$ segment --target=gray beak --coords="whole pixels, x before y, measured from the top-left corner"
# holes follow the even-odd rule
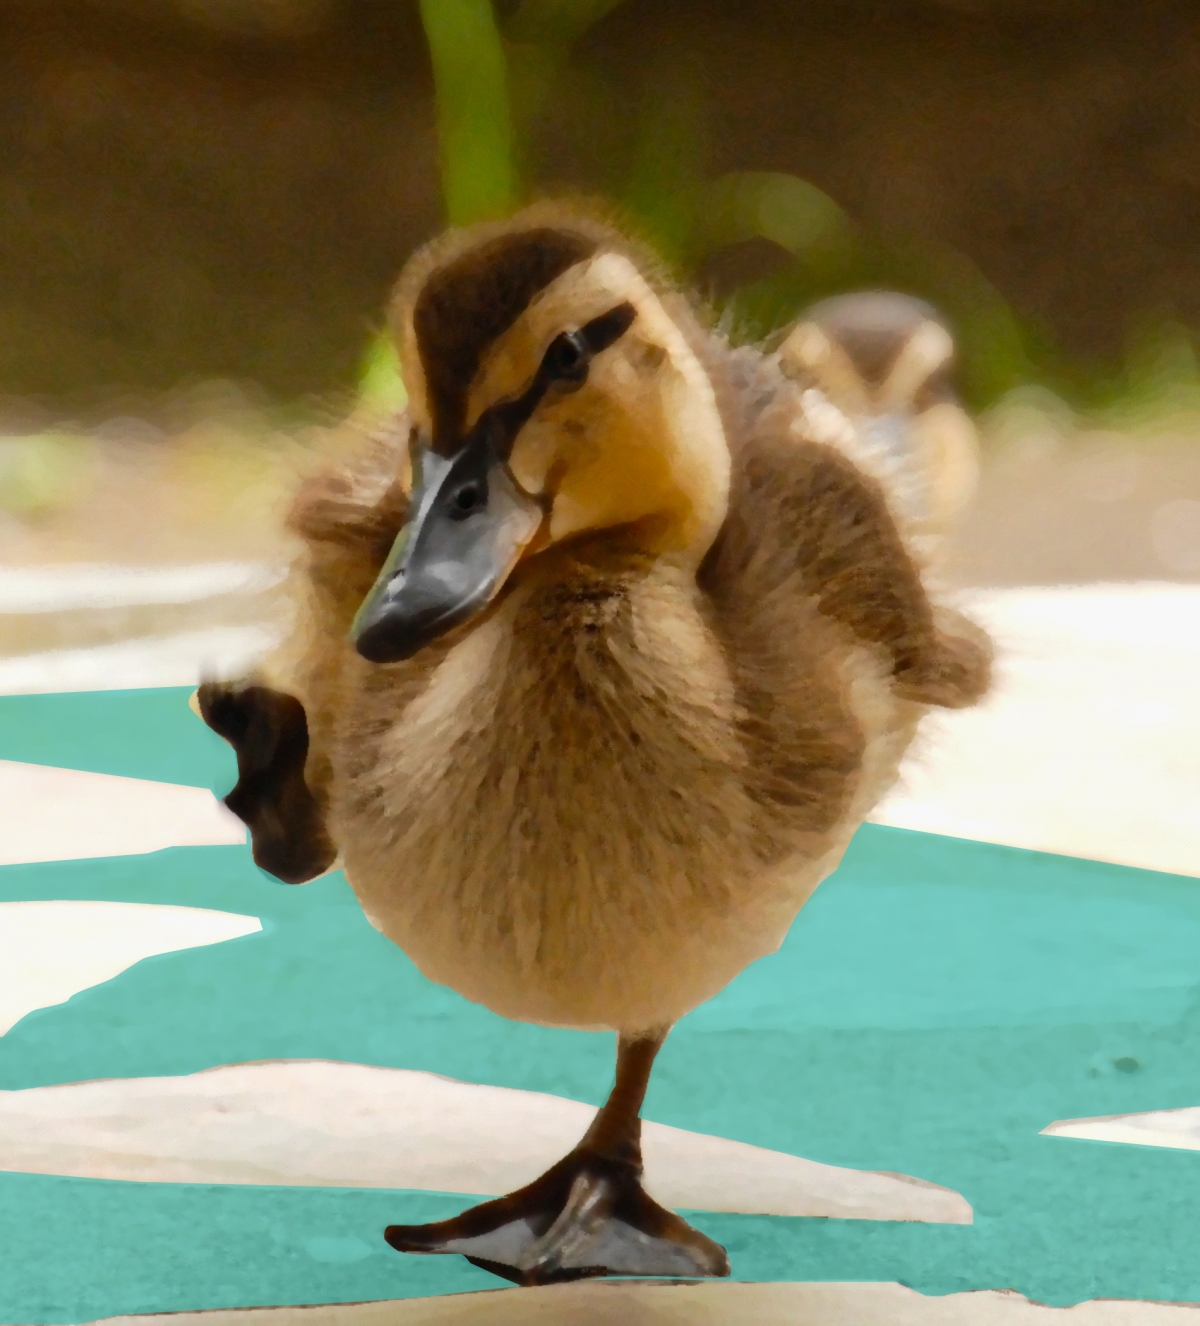
[[[518,487],[506,465],[482,437],[476,437],[451,459],[426,450],[421,459],[419,480],[414,486],[409,519],[397,538],[374,585],[355,617],[350,634],[360,655],[374,663],[390,663],[410,658],[427,644],[480,612],[501,588],[523,550],[537,532],[543,517],[541,506]]]
[[[544,516],[543,507],[516,484],[507,463],[516,437],[548,390],[575,391],[586,380],[589,361],[621,337],[637,316],[632,305],[622,302],[574,332],[560,334],[548,348],[532,381],[520,397],[495,404],[480,416],[451,457],[428,449],[422,454],[407,523],[398,536],[373,587],[356,616],[350,632],[359,654],[373,663],[388,663],[407,659],[436,638],[480,612],[500,590],[523,551],[538,532]]]

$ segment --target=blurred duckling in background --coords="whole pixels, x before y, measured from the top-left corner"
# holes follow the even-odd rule
[[[885,790],[927,707],[972,705],[989,683],[989,642],[960,615],[934,606],[877,481],[828,440],[830,405],[787,379],[776,356],[728,345],[642,250],[614,228],[568,208],[538,206],[508,222],[450,233],[414,256],[400,280],[393,321],[410,402],[356,461],[308,482],[290,517],[307,550],[293,577],[298,623],[284,650],[254,677],[200,688],[202,717],[237,749],[240,780],[227,802],[249,825],[256,861],[289,883],[312,879],[339,860],[367,915],[431,978],[511,1019],[617,1033],[616,1085],[577,1148],[529,1186],[433,1225],[388,1227],[385,1238],[406,1253],[457,1253],[519,1284],[601,1275],[728,1275],[726,1250],[653,1200],[641,1185],[640,1110],[655,1056],[671,1025],[781,943],[795,916]]]
[[[779,354],[785,371],[800,382],[820,391],[851,423],[850,448],[856,460],[883,484],[905,529],[933,550],[955,527],[974,496],[980,474],[976,428],[957,400],[953,384],[955,349],[951,335],[932,307],[916,298],[892,292],[864,292],[830,298],[810,307],[784,341]]]

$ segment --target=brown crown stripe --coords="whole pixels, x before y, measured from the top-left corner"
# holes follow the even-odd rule
[[[413,314],[414,331],[425,376],[433,428],[432,448],[445,456],[457,449],[465,421],[467,393],[488,347],[513,324],[535,296],[564,272],[593,254],[597,242],[573,231],[542,228],[501,236],[467,252],[430,276],[416,302]]]

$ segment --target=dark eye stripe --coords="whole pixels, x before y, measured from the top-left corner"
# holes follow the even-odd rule
[[[499,403],[485,410],[478,419],[467,442],[468,447],[481,442],[489,445],[499,459],[507,461],[519,431],[530,418],[555,380],[552,371],[544,359],[529,386],[518,398]],[[577,333],[586,346],[590,358],[613,345],[636,320],[636,309],[630,303],[623,303],[585,324]]]
[[[636,310],[631,303],[623,303],[587,323],[579,332],[592,355],[599,353],[613,344],[627,331],[636,318]]]
[[[434,449],[445,455],[462,446],[468,388],[490,346],[511,327],[525,311],[534,297],[569,269],[591,257],[597,246],[596,240],[569,229],[538,227],[530,230],[506,234],[461,252],[447,265],[431,272],[413,307],[413,327],[427,383]]]
[[[560,333],[552,342],[543,358],[533,385],[542,382],[542,390],[560,378],[581,382],[586,378],[589,361],[616,342],[636,319],[636,311],[632,304],[624,303],[595,318],[576,331]],[[563,371],[564,352],[573,350],[578,358],[570,364],[568,373]]]

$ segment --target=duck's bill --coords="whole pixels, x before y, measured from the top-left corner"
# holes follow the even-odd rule
[[[421,457],[419,480],[412,496],[411,517],[401,531],[373,587],[356,615],[350,634],[360,655],[374,663],[390,663],[410,658],[422,648],[483,610],[499,591],[524,550],[537,533],[543,518],[542,507],[516,484],[507,466],[488,447],[468,445],[451,460],[429,451]]]

